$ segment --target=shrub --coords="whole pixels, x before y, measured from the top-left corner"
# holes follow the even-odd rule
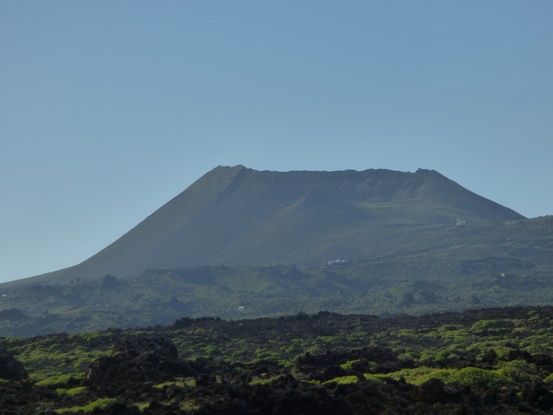
[[[70,389],[66,391],[66,394],[71,396],[76,395],[85,391],[89,389],[88,388],[83,386],[84,387],[77,387]]]
[[[544,383],[553,383],[553,373],[549,375],[544,379],[543,380]]]
[[[49,386],[66,385],[70,382],[72,378],[78,377],[78,374],[77,376],[73,374],[64,374],[60,375],[57,375],[51,376],[43,380],[36,383],[37,386]]]
[[[112,404],[116,402],[116,399],[112,398],[102,398],[83,406],[74,406],[76,407],[57,409],[55,413],[66,413],[77,412],[81,411],[85,413],[103,409]]]
[[[479,386],[492,385],[502,385],[511,383],[510,379],[493,371],[486,370],[474,367],[466,367],[456,371],[451,378],[451,381],[460,383],[464,385],[475,385]]]
[[[416,385],[420,385],[432,379],[437,379],[441,380],[445,383],[449,383],[452,382],[452,379],[457,371],[458,370],[452,369],[433,369],[428,373],[426,373],[414,378],[410,383],[412,383]]]
[[[88,388],[83,386],[84,387],[77,387],[70,389],[60,388],[56,389],[56,393],[61,396],[62,395],[66,395],[73,396],[88,390]]]
[[[521,360],[515,360],[503,363],[497,371],[497,373],[502,375],[508,377],[517,382],[522,382],[536,380],[533,378],[537,378],[537,373],[536,366],[530,364],[525,361]]]
[[[347,384],[354,383],[358,381],[358,377],[356,376],[341,376],[343,377],[338,377],[333,379],[326,382],[324,383],[332,383],[332,382],[340,384]]]

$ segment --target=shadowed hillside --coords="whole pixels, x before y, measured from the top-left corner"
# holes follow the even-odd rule
[[[443,244],[448,232],[459,223],[474,227],[493,222],[501,222],[524,219],[518,213],[473,193],[434,171],[421,169],[414,173],[380,170],[324,172],[293,171],[287,172],[257,171],[240,166],[215,168],[111,245],[77,266],[9,284],[14,287],[38,283],[64,283],[78,278],[95,279],[109,273],[120,277],[135,276],[147,269],[167,267],[174,268],[213,264],[252,266],[279,264],[315,265],[336,258],[363,260],[404,252],[419,246],[422,237],[430,247]]]

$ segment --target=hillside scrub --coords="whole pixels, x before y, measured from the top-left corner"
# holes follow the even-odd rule
[[[477,229],[468,227],[452,232],[437,231],[432,234],[441,240],[418,241],[417,245],[380,258],[331,261],[309,266],[278,265],[255,267],[202,266],[189,268],[151,269],[133,277],[119,278],[107,275],[95,280],[76,280],[62,285],[36,285],[10,290],[0,287],[0,336],[28,337],[58,332],[77,333],[104,330],[111,327],[127,328],[169,324],[183,316],[194,318],[213,316],[233,320],[330,311],[345,314],[370,314],[385,316],[403,314],[418,315],[472,309],[526,305],[537,306],[550,305],[553,297],[553,243],[546,243],[553,217],[537,220],[544,228],[530,220],[512,225],[492,224]],[[496,327],[492,330],[505,330],[509,327]]]

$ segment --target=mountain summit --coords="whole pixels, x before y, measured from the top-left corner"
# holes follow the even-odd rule
[[[77,278],[96,278],[108,274],[124,277],[137,275],[148,269],[185,267],[208,264],[243,265],[297,264],[317,264],[338,258],[353,259],[367,259],[411,249],[420,243],[421,238],[428,240],[450,232],[458,227],[524,219],[520,214],[473,193],[435,171],[420,169],[413,173],[387,170],[343,171],[292,171],[288,172],[258,171],[241,166],[214,168],[112,244],[79,265],[50,274],[29,279],[38,281],[47,275],[49,282],[62,283]]]

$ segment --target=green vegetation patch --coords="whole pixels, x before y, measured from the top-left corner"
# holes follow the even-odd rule
[[[463,385],[480,386],[488,385],[492,386],[505,385],[515,382],[513,378],[496,370],[487,370],[475,367],[467,367],[459,369],[444,369],[423,367],[412,369],[406,369],[388,374],[385,376],[398,380],[403,377],[409,383],[416,385],[420,385],[432,379],[438,379],[446,383],[458,383]]]
[[[72,389],[62,388],[58,388],[56,389],[56,393],[61,396],[65,395],[72,396],[77,395],[86,391],[88,391],[88,388],[84,386],[79,386],[81,387],[70,388]]]
[[[91,412],[95,410],[101,410],[112,404],[116,403],[118,401],[114,398],[102,398],[83,406],[76,406],[69,408],[56,409],[55,412],[58,413],[67,413],[78,412],[83,411],[81,412],[87,413]]]
[[[174,380],[176,381],[169,381],[154,385],[154,388],[161,389],[168,386],[174,386],[183,388],[186,387],[195,387],[196,385],[196,380],[193,378],[178,378]]]
[[[57,413],[102,411],[116,401],[147,410],[149,404],[160,404],[193,411],[205,404],[202,393],[207,379],[210,386],[232,382],[234,386],[260,392],[267,388],[286,388],[291,384],[299,388],[320,388],[322,384],[331,394],[334,389],[329,383],[349,384],[347,390],[366,387],[360,381],[374,382],[373,388],[393,388],[404,381],[416,388],[433,379],[449,384],[472,386],[466,390],[479,391],[494,389],[512,391],[513,399],[526,399],[524,393],[532,387],[545,384],[547,389],[553,384],[552,362],[553,356],[553,307],[543,307],[536,313],[529,313],[529,308],[480,310],[466,313],[451,313],[417,317],[404,316],[385,318],[366,315],[342,315],[325,312],[309,315],[303,313],[276,319],[265,318],[252,320],[225,321],[212,318],[183,320],[180,328],[158,326],[142,329],[99,332],[68,336],[58,334],[27,339],[16,338],[0,339],[0,345],[22,362],[31,378],[22,387],[34,389],[33,396],[47,396],[48,402],[40,402],[40,408],[58,408]],[[171,338],[181,358],[194,370],[175,378],[155,373],[148,379],[160,379],[153,382],[140,382],[141,391],[130,401],[129,395],[116,397],[110,382],[95,384],[92,377],[84,379],[88,367],[97,357],[111,354],[113,347],[126,338]],[[3,390],[16,390],[23,382],[0,381]],[[124,348],[118,347],[119,353],[124,353]]]
[[[51,376],[43,380],[36,382],[36,386],[57,386],[66,385],[77,378],[81,378],[83,376],[79,374],[64,374],[58,375]]]

